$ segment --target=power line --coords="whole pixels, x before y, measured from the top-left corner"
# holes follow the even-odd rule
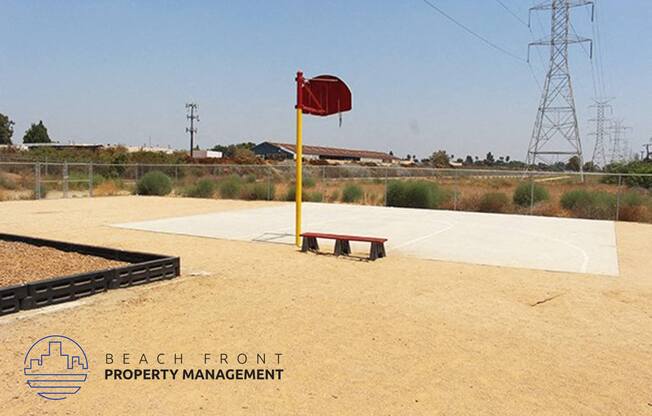
[[[516,13],[507,6],[503,1],[499,0],[495,0],[496,2],[510,14],[522,24],[528,27],[529,27],[529,24],[524,20]]]
[[[604,59],[604,52],[602,43],[602,39],[600,29],[600,14],[601,12],[600,7],[596,7],[596,12],[595,12],[593,29],[594,37],[597,41],[596,52],[596,63],[598,71],[599,79],[601,90],[601,95],[606,95],[606,89],[607,89],[605,80]]]
[[[426,4],[434,10],[470,34],[483,42],[487,45],[496,50],[508,56],[521,62],[526,62],[523,58],[501,47],[493,42],[482,36],[477,33],[445,12],[434,4],[428,0],[421,0]]]
[[[598,82],[596,79],[596,74],[597,70],[595,67],[595,62],[593,61],[591,52],[587,49],[583,42],[579,42],[582,49],[586,54],[590,61],[591,67],[592,84],[593,88],[594,97],[599,97],[598,86]],[[578,32],[576,30],[572,22],[570,22],[570,27],[576,37],[579,38]]]

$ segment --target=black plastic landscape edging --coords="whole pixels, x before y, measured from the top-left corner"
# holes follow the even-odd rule
[[[30,237],[0,233],[0,240],[15,242],[20,242],[32,245],[50,247],[58,250],[77,253],[130,263],[126,266],[36,281],[21,285],[16,285],[0,288],[0,316],[17,312],[70,301],[115,289],[144,284],[173,278],[180,275],[180,258],[147,253],[134,252]]]

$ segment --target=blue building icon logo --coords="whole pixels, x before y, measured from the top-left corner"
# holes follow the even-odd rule
[[[88,376],[88,360],[84,351],[78,343],[69,337],[58,335],[50,335],[36,341],[26,353],[24,361],[24,373],[27,385],[43,398],[50,400],[62,400],[78,392]]]

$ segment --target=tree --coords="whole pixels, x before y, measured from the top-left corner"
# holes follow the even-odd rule
[[[257,145],[252,142],[244,142],[242,143],[233,144],[227,145],[216,145],[210,150],[218,151],[222,152],[224,157],[229,158],[234,158],[236,155],[236,151],[240,149],[251,150]]]
[[[449,161],[450,161],[449,157],[446,152],[447,151],[441,150],[434,152],[430,158],[430,162],[434,167],[439,168],[443,168],[450,167]]]
[[[1,113],[0,114],[0,145],[11,145],[12,143],[11,138],[14,131],[13,127],[14,123],[9,117]]]
[[[471,155],[467,155],[465,159],[464,164],[468,165],[472,165],[474,163],[473,158]]]
[[[238,164],[255,164],[257,159],[255,154],[252,150],[242,147],[240,147],[235,149],[233,156],[234,161]]]
[[[32,123],[29,129],[25,133],[23,139],[23,143],[51,143],[48,133],[47,129],[44,125],[42,121],[38,121],[40,122],[37,124]]]
[[[584,164],[583,171],[588,172],[594,172],[598,171],[598,167],[595,165],[593,161],[589,161]]]
[[[509,163],[511,158],[508,154],[505,158],[505,160],[508,164]]]
[[[494,154],[493,156],[492,152],[488,152],[485,159],[485,162],[489,165],[493,164],[495,161]]]
[[[580,171],[580,159],[578,156],[575,156],[571,157],[566,165],[566,169],[572,171]]]

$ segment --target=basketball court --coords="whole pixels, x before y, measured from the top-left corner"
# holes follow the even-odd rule
[[[387,247],[388,255],[399,254],[426,259],[542,270],[618,276],[619,272],[615,230],[613,221],[603,221],[511,215],[336,204],[304,203],[303,231],[361,235],[388,238]],[[231,240],[250,241],[272,244],[294,244],[294,205],[289,203],[275,206],[120,224],[114,225],[121,228]],[[368,244],[351,243],[354,254],[368,252]],[[332,244],[320,241],[323,251],[330,251]],[[436,263],[432,270],[436,273]]]

